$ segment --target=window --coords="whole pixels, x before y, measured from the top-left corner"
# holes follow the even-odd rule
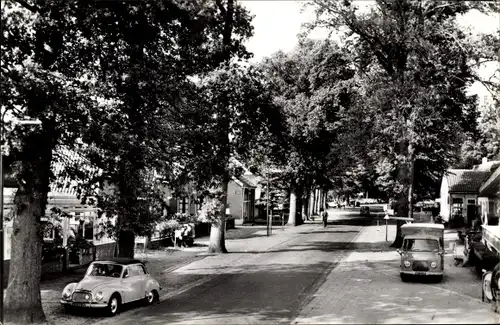
[[[134,266],[130,266],[126,269],[128,269],[128,273],[129,277],[138,276],[139,274],[137,268]]]
[[[143,267],[140,265],[134,265],[133,267],[136,272],[137,275],[144,275],[145,273]]]
[[[452,215],[456,216],[460,216],[462,215],[463,207],[463,198],[453,198],[452,201]]]
[[[121,265],[107,264],[93,263],[88,269],[86,275],[93,276],[113,277],[117,278],[120,277],[123,268]]]
[[[187,209],[187,198],[185,197],[178,199],[178,209],[177,209],[179,213],[186,213]]]
[[[432,251],[439,250],[440,245],[438,240],[430,239],[406,239],[404,242],[404,249],[410,251]]]
[[[475,200],[474,199],[470,199],[466,202],[470,205],[474,205],[475,204]]]

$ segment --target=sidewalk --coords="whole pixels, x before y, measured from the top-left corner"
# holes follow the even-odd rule
[[[394,239],[396,227],[389,225],[388,242],[385,242],[385,231],[375,226],[369,226],[364,228],[354,241],[355,251],[346,256],[337,267],[330,272],[325,282],[318,290],[308,305],[303,308],[293,323],[298,324],[372,323],[498,323],[500,319],[492,310],[491,306],[481,302],[481,285],[467,269],[453,267],[451,254],[446,255],[445,278],[441,284],[431,284],[414,282],[404,283],[399,278],[399,255],[389,246]]]

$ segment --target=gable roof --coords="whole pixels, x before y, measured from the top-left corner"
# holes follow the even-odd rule
[[[446,176],[448,181],[449,193],[478,193],[481,186],[483,182],[487,180],[491,173],[490,171],[479,170],[457,169],[449,169]]]

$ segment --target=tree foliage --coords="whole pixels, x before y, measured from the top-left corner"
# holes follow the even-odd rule
[[[352,77],[354,72],[348,59],[338,45],[330,41],[318,41],[307,39],[301,39],[296,49],[290,54],[279,52],[261,62],[261,67],[268,76],[275,103],[280,107],[283,119],[281,128],[276,131],[281,134],[276,138],[281,141],[276,151],[272,153],[277,163],[284,171],[282,175],[289,183],[292,189],[297,191],[301,188],[310,189],[314,186],[328,186],[330,182],[326,172],[337,165],[339,157],[335,157],[331,153],[335,151],[338,140],[338,131],[341,127],[340,122],[343,112],[349,104],[350,97],[349,92],[350,86],[349,81]]]
[[[183,171],[179,176],[185,182],[191,182],[200,193],[204,201],[202,217],[210,219],[216,224],[221,223],[224,217],[227,191],[221,184],[226,183],[233,177],[239,176],[242,172],[241,166],[236,161],[244,161],[261,146],[262,135],[268,133],[275,110],[262,74],[257,70],[251,67],[246,68],[236,65],[222,67],[200,79],[196,99],[197,105],[183,111],[181,120],[182,128],[176,128],[178,142],[174,142],[174,146],[178,147],[178,162],[182,165]],[[220,250],[224,251],[223,234],[221,234]],[[214,245],[213,251],[219,251],[219,247]]]
[[[345,46],[353,55],[357,70],[361,99],[358,107],[369,120],[373,129],[371,141],[367,141],[370,160],[377,166],[378,184],[393,197],[398,199],[398,213],[405,215],[412,212],[412,203],[416,198],[415,193],[431,195],[443,172],[453,161],[460,144],[458,134],[468,131],[477,116],[476,98],[467,96],[466,90],[478,77],[472,66],[472,62],[481,58],[491,58],[491,51],[481,50],[456,23],[456,17],[474,9],[484,12],[498,9],[494,2],[482,2],[384,1],[376,1],[375,5],[361,12],[352,1],[316,0],[313,4],[316,10],[317,18],[312,27],[322,26],[334,30],[341,29]]]

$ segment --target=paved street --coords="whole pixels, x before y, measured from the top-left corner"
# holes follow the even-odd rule
[[[231,253],[226,255],[208,255],[173,271],[171,277],[196,277],[196,281],[182,291],[162,297],[161,303],[153,307],[128,310],[116,317],[101,320],[98,324],[135,324],[139,322],[151,324],[192,324],[291,323],[295,324],[328,323],[497,323],[499,319],[489,305],[481,302],[481,288],[479,280],[468,268],[455,267],[450,253],[447,257],[446,277],[442,283],[402,283],[399,277],[399,255],[385,243],[385,226],[377,227],[373,219],[362,219],[355,215],[343,216],[335,213],[328,228],[324,229],[318,224],[308,224],[283,231],[275,228],[275,234],[269,238],[260,237],[264,231],[252,238],[228,241],[228,248]],[[396,228],[390,224],[388,240],[392,241]]]

